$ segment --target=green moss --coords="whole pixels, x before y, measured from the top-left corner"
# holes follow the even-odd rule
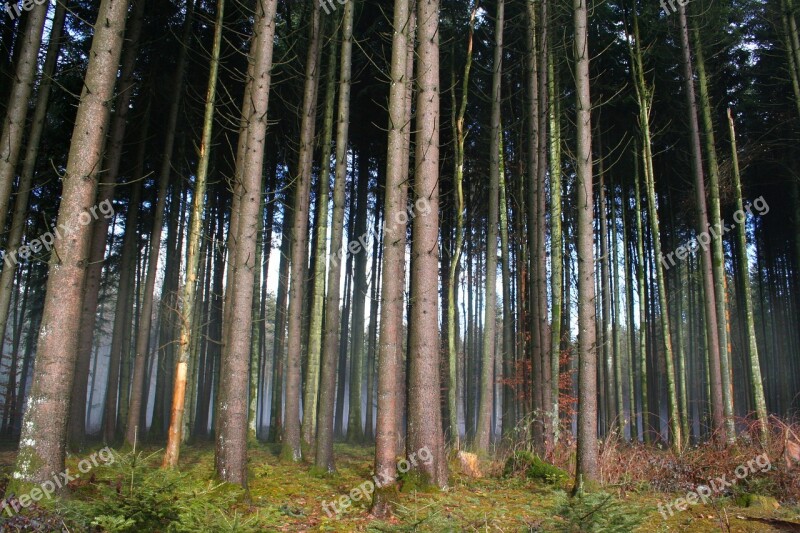
[[[408,472],[402,473],[397,477],[400,485],[400,492],[406,494],[418,492],[434,492],[438,489],[435,485],[431,484],[425,474],[417,470],[409,470]]]
[[[518,451],[508,458],[505,464],[504,471],[504,476],[508,477],[521,474],[526,478],[540,480],[553,484],[561,484],[566,482],[570,479],[568,473],[559,468],[544,461],[536,455],[525,451]]]
[[[331,478],[335,476],[335,471],[329,471],[328,469],[319,467],[315,465],[309,468],[309,473],[312,477],[321,478]]]
[[[738,506],[743,507],[751,507],[763,510],[770,511],[777,509],[779,505],[776,499],[771,497],[755,494],[743,493],[736,496],[735,501]]]

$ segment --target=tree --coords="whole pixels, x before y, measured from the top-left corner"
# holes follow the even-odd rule
[[[721,371],[722,349],[719,332],[713,273],[713,264],[712,253],[705,245],[701,254],[703,268],[702,268],[706,333],[708,345],[711,386],[711,400],[713,428],[717,438],[721,438],[726,430],[724,408],[723,380]],[[698,213],[697,228],[698,234],[704,233],[709,227],[699,125],[697,102],[695,95],[694,80],[686,12],[683,5],[679,5],[679,21],[681,29],[681,41],[683,74],[688,105],[688,112],[690,128],[690,146],[692,157],[692,167]]]
[[[202,134],[199,149],[199,157],[192,200],[191,217],[191,225],[189,229],[185,278],[182,288],[180,306],[180,334],[173,380],[173,388],[167,444],[163,460],[162,467],[177,467],[183,434],[187,380],[190,354],[190,343],[194,330],[195,310],[197,283],[200,258],[201,233],[210,156],[210,146],[214,119],[217,79],[219,66],[225,5],[225,0],[218,0],[213,44],[211,52],[211,63],[205,105]]]
[[[379,341],[378,346],[378,394],[375,457],[375,473],[383,479],[395,480],[397,472],[396,452],[398,443],[399,395],[399,378],[401,374],[404,292],[406,275],[405,264],[407,225],[405,214],[408,191],[407,177],[408,167],[408,155],[405,144],[410,132],[410,89],[413,70],[415,18],[409,0],[395,0],[392,26],[393,32],[390,76],[388,140],[386,167],[385,211]],[[396,483],[389,483],[376,490],[371,511],[378,517],[385,517],[391,512],[389,497],[396,488]]]
[[[592,141],[587,0],[574,0],[576,108],[577,146],[576,152],[577,232],[576,248],[578,257],[578,350],[579,364],[578,377],[579,389],[578,412],[577,458],[575,492],[582,491],[585,483],[596,483],[599,479],[598,465],[596,377],[597,363],[596,331],[593,211],[594,205],[592,178]]]
[[[8,99],[8,105],[0,136],[0,229],[4,229],[9,211],[9,203],[15,171],[19,160],[28,111],[28,102],[33,89],[36,73],[38,56],[49,3],[42,2],[35,4],[29,15],[21,41],[21,49],[18,56],[16,69]]]
[[[302,429],[303,444],[310,446],[315,442],[320,382],[320,368],[322,341],[327,265],[327,250],[328,218],[330,195],[330,166],[333,132],[333,121],[335,106],[337,67],[336,63],[338,48],[334,34],[330,44],[326,85],[322,139],[322,149],[318,196],[319,208],[314,266],[314,286],[311,317],[309,326],[308,361],[305,380],[306,384],[303,400],[304,407]]]
[[[337,112],[335,166],[330,252],[325,305],[325,321],[321,359],[320,391],[315,463],[316,467],[324,471],[331,472],[335,470],[333,451],[334,427],[334,412],[336,397],[336,367],[339,351],[341,311],[341,261],[345,252],[343,245],[343,237],[348,146],[350,119],[351,80],[352,62],[353,30],[355,0],[345,3],[342,25],[342,38],[340,58]],[[339,379],[345,379],[342,372]]]
[[[746,347],[750,369],[750,381],[762,443],[765,443],[768,437],[768,428],[767,411],[762,380],[757,339],[755,327],[754,310],[750,276],[750,267],[747,251],[746,220],[737,223],[738,254],[737,258],[744,298],[744,311],[747,330],[747,343]],[[741,182],[734,119],[730,107],[727,111],[731,149],[732,171],[736,201],[737,213],[744,213]]]
[[[194,3],[190,2],[188,6],[176,71],[164,145],[163,158],[158,177],[158,188],[153,221],[153,227],[150,239],[139,326],[136,335],[134,369],[132,380],[132,389],[125,438],[126,443],[133,445],[137,434],[141,435],[144,428],[137,428],[143,400],[147,397],[144,388],[147,355],[150,345],[151,321],[154,299],[155,282],[158,271],[158,260],[161,250],[161,239],[166,201],[172,168],[172,155],[176,133],[179,105],[184,86],[183,78],[194,13]]]
[[[261,269],[260,262],[256,261],[256,248],[260,224],[263,169],[272,68],[275,25],[276,0],[262,0],[257,7],[252,45],[253,49],[253,80],[249,100],[243,102],[242,117],[248,123],[246,147],[243,157],[240,209],[238,227],[228,229],[236,232],[234,276],[235,282],[231,299],[230,340],[224,348],[221,363],[219,398],[219,418],[216,437],[216,470],[222,480],[247,487],[247,446],[249,373],[251,346],[253,297],[255,269]]]
[[[37,360],[22,426],[22,434],[13,479],[20,484],[42,482],[56,472],[63,471],[68,413],[77,349],[80,308],[75,302],[80,301],[89,251],[90,228],[79,221],[85,216],[91,217],[89,210],[95,200],[97,185],[97,174],[100,167],[109,114],[106,103],[112,98],[122,46],[128,2],[123,0],[103,0],[99,8],[90,58],[78,107],[68,158],[56,228],[52,231],[56,237],[48,275],[46,295],[38,341]],[[6,489],[16,493],[15,482]]]
[[[286,398],[283,447],[282,456],[298,462],[302,458],[300,427],[302,317],[306,281],[307,249],[307,239],[314,135],[316,122],[316,106],[319,81],[319,59],[321,47],[320,28],[320,9],[318,3],[313,3],[306,63],[300,138],[299,163],[297,169],[297,188],[293,216],[293,238],[291,255],[287,345]]]
[[[439,253],[439,90],[439,0],[419,0],[417,6],[418,19],[417,72],[417,129],[415,145],[415,174],[414,191],[416,212],[413,222],[411,258],[412,281],[408,347],[410,362],[408,409],[408,449],[417,451],[427,446],[432,455],[432,461],[418,465],[421,473],[429,483],[444,488],[447,483],[447,464],[445,455],[441,421],[440,398],[438,295]]]
[[[488,452],[492,425],[492,388],[494,381],[496,308],[497,309],[496,281],[497,271],[497,228],[499,213],[500,152],[501,126],[501,94],[502,72],[504,16],[505,0],[498,0],[495,21],[495,36],[493,68],[489,154],[489,199],[487,224],[486,265],[486,288],[485,321],[483,336],[480,404],[476,435],[476,448],[483,453]]]

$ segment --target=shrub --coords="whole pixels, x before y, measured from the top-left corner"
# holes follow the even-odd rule
[[[233,509],[245,493],[239,488],[223,483],[209,483],[198,486],[198,482],[175,470],[168,470],[147,465],[152,456],[129,454],[118,456],[113,464],[106,467],[93,482],[80,488],[72,498],[64,503],[63,514],[86,531],[103,531],[123,533],[145,531],[179,532],[198,531],[255,531],[252,520],[243,522],[236,513],[229,515],[222,509]]]
[[[557,505],[555,509],[555,516],[547,521],[545,531],[555,531],[569,533],[618,532],[634,531],[643,521],[649,510],[641,507],[626,506],[613,495],[603,492],[584,492],[574,497],[569,497],[564,491],[557,491]]]

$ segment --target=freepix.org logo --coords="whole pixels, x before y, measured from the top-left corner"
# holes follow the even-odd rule
[[[4,5],[4,10],[13,21],[22,14],[22,11],[30,12],[36,6],[42,5],[48,2],[48,0],[23,0],[18,3],[13,3],[11,4],[7,2]],[[50,0],[53,5],[55,5],[55,0]]]

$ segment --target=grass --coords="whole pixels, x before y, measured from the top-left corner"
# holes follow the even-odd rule
[[[149,520],[162,520],[163,527],[150,526],[150,531],[375,531],[390,532],[499,531],[556,531],[573,532],[596,531],[696,532],[713,531],[750,532],[800,530],[800,507],[785,505],[776,510],[737,506],[732,495],[704,505],[696,505],[663,520],[657,504],[674,501],[680,494],[662,493],[642,485],[634,490],[610,484],[601,492],[577,500],[567,497],[563,485],[554,485],[546,479],[532,479],[521,475],[503,476],[503,461],[482,465],[486,477],[474,480],[458,474],[458,465],[452,462],[450,486],[444,491],[402,491],[396,496],[394,517],[379,522],[368,514],[369,502],[360,499],[340,514],[329,517],[322,503],[338,500],[372,477],[373,449],[336,444],[337,473],[332,475],[316,472],[307,464],[281,461],[278,445],[252,444],[249,453],[249,493],[214,481],[214,452],[211,444],[198,444],[183,448],[179,473],[165,474],[158,472],[161,454],[157,448],[146,449],[135,457],[127,453],[112,467],[99,467],[70,486],[72,494],[40,506],[33,506],[13,519],[1,515],[0,530],[21,530],[22,524],[51,524],[37,530],[50,532],[59,519],[71,531],[89,531],[102,513],[101,525],[108,531],[141,531],[126,520],[146,506]],[[0,472],[7,475],[13,462],[14,453],[0,453]],[[68,457],[68,467],[74,470],[82,456]]]

